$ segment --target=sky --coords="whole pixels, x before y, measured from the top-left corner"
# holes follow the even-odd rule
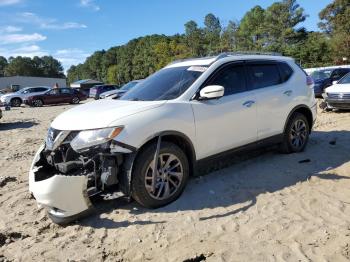
[[[150,0],[0,0],[0,55],[6,57],[22,55],[31,57],[36,56],[51,55],[60,61],[66,70],[72,65],[80,63],[96,50],[107,49],[113,46],[124,44],[134,38],[151,34],[160,34],[171,35],[184,32],[184,24],[190,20],[194,20],[202,27],[205,14],[212,13],[220,18],[223,25],[227,24],[229,20],[239,21],[245,13],[258,4],[264,8],[272,4],[275,0],[199,0]],[[305,9],[305,13],[310,17],[302,24],[307,30],[318,31],[317,23],[319,22],[318,13],[333,0],[298,0],[299,4]]]

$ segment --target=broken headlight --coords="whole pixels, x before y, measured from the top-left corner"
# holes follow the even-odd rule
[[[88,148],[91,147],[106,143],[107,142],[113,139],[118,136],[123,129],[123,127],[110,127],[112,128],[107,128],[90,130],[80,131],[76,137],[70,142],[70,144],[74,151],[78,152]]]

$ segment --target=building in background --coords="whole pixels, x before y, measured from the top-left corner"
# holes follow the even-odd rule
[[[87,95],[89,95],[90,88],[96,85],[99,85],[104,84],[103,82],[91,79],[83,79],[85,80],[81,80],[71,83],[70,86],[72,88],[77,89],[82,92],[86,94]]]
[[[52,78],[40,77],[20,76],[12,76],[8,77],[0,77],[0,90],[12,89],[10,90],[15,91],[16,91],[25,87],[29,87],[44,86],[53,87],[56,83],[60,87],[66,87],[66,83],[67,83],[65,78]]]

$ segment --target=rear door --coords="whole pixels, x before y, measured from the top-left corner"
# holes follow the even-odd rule
[[[48,92],[44,95],[43,94],[43,99],[45,104],[57,104],[59,102],[59,98],[60,94],[59,89],[55,88],[57,89],[53,89]]]
[[[258,141],[275,135],[281,134],[283,131],[286,119],[291,109],[293,103],[293,99],[295,95],[293,84],[289,79],[292,77],[293,71],[287,63],[268,61],[251,61],[247,63],[247,69],[249,73],[249,89],[255,91],[257,104],[257,129]]]
[[[61,88],[60,91],[61,103],[70,103],[72,101],[73,95],[73,90],[69,88]]]
[[[203,86],[218,85],[225,87],[224,96],[219,99],[207,100],[192,100],[192,106],[195,118],[198,160],[199,159],[245,145],[256,141],[257,137],[255,96],[254,91],[247,90],[246,74],[244,64],[244,62],[234,63],[223,66],[214,73]]]

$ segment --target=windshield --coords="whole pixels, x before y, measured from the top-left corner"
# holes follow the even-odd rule
[[[350,73],[348,73],[348,74],[344,76],[341,80],[339,80],[337,84],[350,84]]]
[[[138,84],[138,88],[133,89],[124,95],[120,100],[146,101],[169,100],[174,99],[178,97],[186,91],[198,78],[207,68],[202,66],[185,66],[181,67],[166,68],[161,70],[150,76]]]
[[[315,72],[311,73],[311,77],[315,80],[319,80],[329,78],[331,75],[332,71],[330,70],[322,70],[320,71],[313,71]]]
[[[133,82],[130,82],[122,86],[119,90],[123,91],[127,91],[134,87],[134,86],[138,84],[139,83],[135,81],[131,81]]]

